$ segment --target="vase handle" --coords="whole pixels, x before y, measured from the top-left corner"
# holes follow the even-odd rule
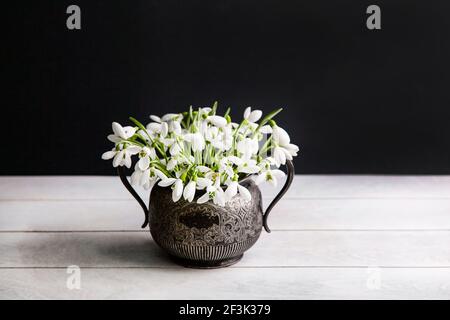
[[[263,216],[263,225],[266,231],[266,232],[270,233],[271,231],[269,227],[268,226],[267,221],[269,214],[273,208],[279,201],[287,191],[291,185],[294,177],[295,171],[295,169],[292,161],[287,159],[286,163],[287,167],[287,179],[284,185],[280,191],[274,199],[270,204],[266,210]]]
[[[149,221],[149,210],[144,202],[138,194],[133,188],[129,182],[122,166],[117,167],[117,171],[122,182],[125,187],[138,202],[142,208],[144,212],[145,216],[145,220],[141,227],[141,228],[145,228],[147,225]]]

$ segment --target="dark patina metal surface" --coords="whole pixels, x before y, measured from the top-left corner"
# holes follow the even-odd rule
[[[263,217],[261,192],[254,182],[250,180],[244,184],[252,194],[252,199],[248,202],[241,195],[236,196],[223,207],[214,204],[210,201],[204,204],[198,204],[195,200],[191,203],[181,199],[175,204],[172,200],[172,192],[171,188],[153,187],[150,197],[150,231],[156,243],[177,259],[175,260],[187,266],[206,267],[225,266],[238,261],[242,254],[252,246],[260,236]]]

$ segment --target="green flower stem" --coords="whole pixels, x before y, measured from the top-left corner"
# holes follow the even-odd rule
[[[152,139],[144,125],[136,119],[132,117],[129,117],[130,120],[139,128],[145,132],[151,142],[153,143],[153,139]]]
[[[165,151],[164,153],[164,151],[158,143],[157,141],[154,141],[153,145],[164,158],[167,162],[168,160],[166,153]]]
[[[267,151],[267,149],[272,140],[272,136],[270,136],[266,141],[260,150],[259,149],[258,155],[259,155]]]
[[[160,162],[152,162],[154,161],[151,162],[154,166],[155,167],[162,172],[168,177],[173,177],[165,168]]]
[[[246,122],[245,118],[236,129],[234,133],[233,139],[232,150],[232,154],[237,155],[236,144],[237,135],[239,134],[239,131],[244,123]]]
[[[214,115],[216,114],[217,109],[218,105],[218,101],[215,101],[212,107],[211,114]]]
[[[129,143],[127,144],[132,144],[142,147],[143,147],[147,146],[137,141],[131,140],[122,140],[117,144],[124,144]]]

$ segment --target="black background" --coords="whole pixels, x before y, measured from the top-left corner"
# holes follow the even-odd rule
[[[300,145],[300,156],[295,160],[298,173],[349,173],[450,174],[449,78],[450,70],[450,1],[382,1],[333,0],[287,1],[243,0],[188,1],[176,0],[82,1],[23,1],[2,5],[2,20],[7,25],[2,29],[3,93],[1,99],[3,137],[0,174],[114,174],[111,163],[100,160],[100,155],[111,147],[105,136],[110,133],[112,120],[125,124],[130,115],[147,122],[148,115],[185,110],[189,105],[206,106],[218,99],[223,111],[230,105],[234,117],[241,117],[244,107],[251,106],[268,111],[278,107],[286,108],[276,121],[288,130],[294,143]],[[382,30],[369,31],[366,27],[366,7],[377,3],[382,9]],[[66,9],[71,3],[81,6],[82,30],[72,32],[66,28]]]

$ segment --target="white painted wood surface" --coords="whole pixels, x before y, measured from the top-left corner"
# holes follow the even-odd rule
[[[66,299],[336,299],[450,299],[450,176],[347,176],[304,175],[295,177],[293,186],[285,198],[271,214],[270,223],[274,233],[264,234],[254,247],[249,250],[239,264],[225,269],[211,270],[192,270],[176,266],[157,248],[147,230],[140,230],[143,214],[140,208],[123,187],[117,177],[0,177],[0,298],[13,299],[57,298]],[[77,264],[81,269],[81,290],[69,290],[66,286],[67,276],[66,267]],[[263,192],[266,206],[277,190],[264,187]]]

